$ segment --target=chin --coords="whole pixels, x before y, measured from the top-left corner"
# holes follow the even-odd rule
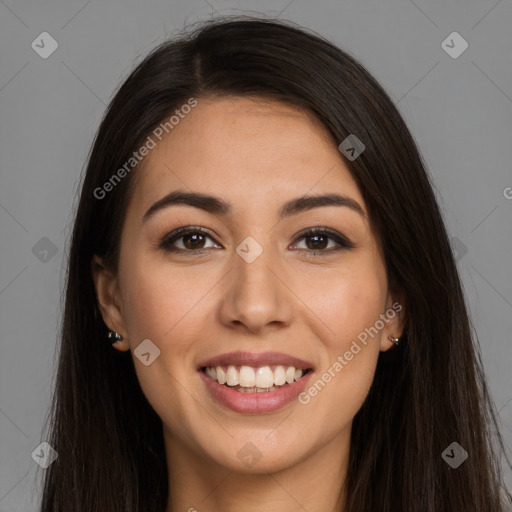
[[[301,462],[307,455],[307,449],[304,445],[304,433],[297,432],[292,434],[286,432],[285,440],[283,435],[276,435],[276,431],[269,435],[270,430],[266,429],[265,431],[256,433],[252,436],[246,433],[238,436],[234,435],[224,447],[217,445],[213,453],[211,439],[206,448],[210,457],[217,463],[229,470],[239,473],[254,474],[276,473],[291,467]]]

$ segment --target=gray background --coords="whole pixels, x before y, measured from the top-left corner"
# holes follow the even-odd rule
[[[106,104],[121,81],[149,49],[187,24],[218,14],[265,14],[293,20],[326,36],[360,60],[393,97],[415,137],[434,180],[453,244],[479,341],[490,387],[500,415],[505,442],[512,447],[512,393],[510,365],[512,358],[512,273],[510,263],[512,248],[512,156],[512,6],[510,0],[440,0],[332,1],[281,0],[254,2],[239,0],[150,1],[46,1],[0,0],[0,175],[0,310],[1,334],[0,382],[0,511],[36,511],[41,470],[30,455],[44,438],[42,427],[48,408],[53,376],[56,339],[59,326],[66,248],[79,176]],[[46,59],[41,58],[30,45],[45,30],[58,41],[58,49]],[[455,30],[470,44],[467,50],[454,60],[440,45]]]

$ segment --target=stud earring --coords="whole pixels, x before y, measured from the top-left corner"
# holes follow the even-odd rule
[[[394,343],[396,345],[398,345],[400,341],[400,338],[395,338],[391,336],[388,336],[388,339]]]
[[[122,340],[123,338],[120,334],[114,331],[109,331],[108,334],[108,339],[111,341],[112,345]]]

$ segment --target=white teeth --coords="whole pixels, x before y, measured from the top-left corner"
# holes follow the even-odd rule
[[[227,371],[226,382],[228,386],[235,386],[239,384],[239,374],[236,369],[233,365],[229,365]]]
[[[253,368],[248,366],[242,366],[240,370],[239,377],[239,382],[240,386],[247,388],[251,388],[255,386],[256,379],[255,372]]]
[[[277,366],[274,371],[274,381],[275,385],[281,385],[285,384],[286,380],[286,372],[283,366]]]
[[[255,386],[261,388],[270,388],[274,383],[274,375],[271,369],[268,366],[257,368],[255,382]]]
[[[273,372],[269,366],[255,368],[248,366],[241,366],[239,372],[236,366],[232,365],[228,365],[226,372],[221,366],[211,367],[206,367],[205,372],[209,377],[221,384],[226,384],[231,387],[236,387],[238,391],[247,392],[273,391],[279,388],[275,386],[282,386],[287,383],[290,384],[300,379],[304,373],[302,369],[296,369],[292,366],[287,367],[280,365],[276,366]]]
[[[217,380],[219,384],[225,384],[226,382],[226,375],[223,369],[219,366],[217,367],[216,368]]]

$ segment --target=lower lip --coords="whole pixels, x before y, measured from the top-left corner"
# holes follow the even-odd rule
[[[212,379],[201,370],[199,370],[200,375],[207,388],[215,399],[223,405],[239,413],[258,414],[275,411],[291,403],[304,389],[313,371],[311,370],[299,380],[294,382],[274,391],[248,393],[237,391],[225,385],[222,385]]]

